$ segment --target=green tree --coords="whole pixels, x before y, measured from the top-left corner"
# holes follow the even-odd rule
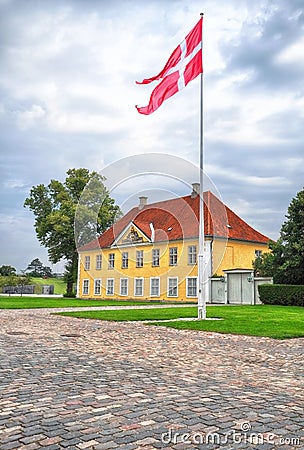
[[[273,276],[275,283],[284,284],[304,284],[304,189],[297,193],[295,198],[291,201],[287,211],[286,220],[282,225],[279,238],[277,242],[271,242],[269,246],[271,253],[264,254],[259,258],[254,261],[254,268],[258,276]]]
[[[2,265],[0,268],[0,275],[3,276],[7,276],[16,275],[16,269],[13,267],[9,265]]]
[[[269,250],[272,250],[268,253],[264,253],[259,257],[254,260],[253,265],[255,271],[255,275],[262,277],[273,277],[275,284],[279,278],[279,274],[281,271],[281,267],[283,263],[282,255],[283,249],[279,242],[270,241],[269,246]]]
[[[27,275],[21,274],[23,275],[10,274],[12,275],[6,276],[1,276],[0,279],[0,287],[2,287],[2,288],[7,286],[20,287],[20,292],[22,296],[24,290],[24,286],[30,284],[30,277]]]
[[[38,259],[40,258],[35,258],[27,267],[25,271],[27,272],[29,276],[34,277],[52,277],[52,271],[50,267],[46,266],[44,266],[42,262]]]
[[[43,272],[42,276],[44,277],[51,278],[53,277],[52,269],[48,266],[44,266],[43,268]]]
[[[20,287],[20,292],[21,296],[23,295],[24,291],[24,286],[32,284],[31,283],[31,279],[28,275],[24,274],[20,275],[18,275],[16,279],[16,285]]]
[[[18,278],[16,274],[12,274],[7,276],[5,275],[1,275],[0,278],[0,287],[9,286],[16,286],[18,281]]]
[[[27,274],[33,277],[40,277],[42,276],[44,267],[42,263],[39,259],[40,258],[35,258],[35,259],[31,261],[31,262],[27,267],[25,271],[29,273]]]
[[[42,184],[32,187],[29,196],[24,202],[24,206],[29,208],[34,213],[35,219],[35,229],[39,242],[47,248],[50,261],[55,264],[64,258],[66,262],[67,295],[73,295],[73,285],[76,281],[78,258],[77,248],[93,239],[114,223],[116,217],[121,215],[120,208],[114,203],[103,183],[105,179],[97,173],[84,168],[72,169],[67,171],[67,176],[64,182],[53,180],[46,186]]]
[[[287,284],[304,284],[304,187],[290,203],[286,217],[287,219],[282,225],[280,237],[280,243],[283,249],[282,256],[283,260],[282,271],[284,276],[288,280]]]

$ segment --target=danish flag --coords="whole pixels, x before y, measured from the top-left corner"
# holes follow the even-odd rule
[[[140,107],[136,106],[138,112],[142,114],[149,115],[159,108],[164,101],[181,90],[191,81],[196,78],[199,74],[203,72],[202,61],[202,24],[203,16],[186,37],[173,52],[162,70],[159,74],[153,77],[145,79],[141,82],[135,82],[138,84],[148,84],[154,81],[161,80],[151,93],[149,104],[144,107]]]

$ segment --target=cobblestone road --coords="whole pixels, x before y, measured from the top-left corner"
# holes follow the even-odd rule
[[[280,341],[271,339],[177,330],[132,323],[114,323],[55,316],[46,311],[1,311],[0,316],[0,450],[16,449],[31,450],[42,448],[50,450],[63,449],[120,449],[124,450],[179,449],[304,449],[303,430],[303,339]]]

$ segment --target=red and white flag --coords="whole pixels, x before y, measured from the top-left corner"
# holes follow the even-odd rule
[[[199,74],[203,72],[202,61],[202,17],[195,26],[177,48],[173,52],[162,70],[159,74],[151,78],[145,79],[141,82],[135,82],[138,84],[148,84],[154,81],[161,80],[152,92],[148,105],[144,107],[136,107],[139,113],[149,115],[159,108],[164,101],[181,90],[192,80],[196,78]]]

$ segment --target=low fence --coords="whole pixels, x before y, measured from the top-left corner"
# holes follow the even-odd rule
[[[3,294],[14,295],[14,294],[19,295],[26,294],[31,295],[29,294],[42,295],[53,295],[54,293],[54,285],[26,285],[22,286],[18,285],[20,286],[3,286],[2,288],[2,292]]]

